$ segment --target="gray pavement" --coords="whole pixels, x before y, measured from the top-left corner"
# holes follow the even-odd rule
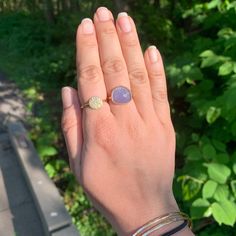
[[[52,235],[69,236],[79,236],[79,234],[71,222],[71,219],[62,202],[59,194],[55,186],[46,174],[31,141],[27,138],[27,133],[22,125],[26,120],[27,113],[25,109],[25,102],[16,86],[8,80],[0,72],[0,236],[48,236]],[[22,145],[24,141],[28,145]]]
[[[25,123],[26,118],[29,114],[30,113],[26,111],[25,106],[25,102],[22,95],[21,94],[20,90],[16,87],[14,83],[7,80],[5,76],[0,71],[0,123],[1,127],[0,128],[4,128],[4,124],[6,124],[7,120],[17,120],[22,122]]]
[[[0,236],[40,236],[44,235],[42,224],[36,208],[24,177],[13,148],[10,142],[6,124],[10,121],[18,121],[25,122],[25,120],[27,113],[25,109],[24,101],[18,89],[13,83],[6,80],[3,74],[0,74]]]

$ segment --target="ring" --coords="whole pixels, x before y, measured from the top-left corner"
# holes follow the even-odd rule
[[[103,102],[107,102],[105,101],[110,100],[115,104],[125,104],[131,101],[132,97],[132,95],[129,89],[123,86],[118,86],[113,89],[112,90],[111,96],[104,100],[97,96],[92,96],[86,103],[81,106],[81,108],[86,108],[88,107],[95,110],[99,109],[103,106]]]
[[[123,86],[118,86],[113,89],[112,90],[111,96],[108,99],[112,101],[115,104],[122,104],[129,103],[131,101],[132,97],[132,95],[129,89]]]
[[[106,100],[102,100],[100,97],[96,96],[92,96],[88,101],[89,102],[87,102],[81,106],[81,108],[85,108],[88,107],[92,109],[96,110],[102,107],[103,106],[103,102],[107,101]]]

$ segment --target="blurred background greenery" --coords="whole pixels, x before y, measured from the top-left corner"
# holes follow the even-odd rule
[[[160,50],[163,55],[167,73],[169,92],[169,97],[172,109],[172,115],[177,137],[176,172],[174,187],[175,195],[181,209],[191,215],[194,225],[194,233],[201,236],[212,235],[216,236],[231,235],[236,235],[236,228],[233,227],[236,221],[236,69],[236,1],[222,0],[201,1],[197,0],[126,0],[99,0],[95,1],[87,0],[0,0],[0,71],[6,74],[8,78],[15,81],[27,99],[27,108],[32,112],[33,116],[27,118],[31,128],[30,133],[42,160],[49,175],[53,179],[64,199],[65,204],[71,215],[75,224],[83,236],[116,235],[108,224],[95,210],[85,196],[81,188],[77,184],[69,170],[66,150],[60,128],[61,105],[60,96],[60,90],[62,86],[67,85],[76,86],[75,59],[75,34],[77,26],[83,17],[91,17],[98,6],[107,6],[116,14],[121,11],[126,11],[135,19],[138,29],[143,48],[154,43]]]

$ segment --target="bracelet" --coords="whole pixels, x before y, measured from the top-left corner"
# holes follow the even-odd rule
[[[154,225],[151,229],[149,226],[149,229],[144,231],[141,235],[143,236],[147,236],[154,232],[163,227],[171,224],[175,222],[182,221],[183,221],[183,220],[182,216],[178,216],[178,215],[176,216],[170,217],[160,222],[158,223],[160,224]]]
[[[151,234],[152,232],[156,231],[161,228],[175,222],[180,221],[186,221],[189,227],[191,228],[192,224],[190,219],[189,218],[185,213],[179,212],[173,212],[162,216],[155,218],[139,228],[132,236],[147,236]],[[185,224],[184,227],[186,226]],[[178,231],[178,226],[177,229]],[[180,228],[179,230],[181,230]]]
[[[188,224],[188,222],[186,219],[182,224],[171,230],[159,236],[170,236],[180,231],[185,228]]]

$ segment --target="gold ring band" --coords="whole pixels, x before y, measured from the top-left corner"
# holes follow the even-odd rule
[[[104,100],[97,96],[93,96],[87,101],[89,102],[87,102],[80,107],[80,108],[84,109],[82,108],[87,108],[87,107],[95,110],[99,109],[103,106],[103,102],[106,102],[107,100],[108,99],[104,99]]]

